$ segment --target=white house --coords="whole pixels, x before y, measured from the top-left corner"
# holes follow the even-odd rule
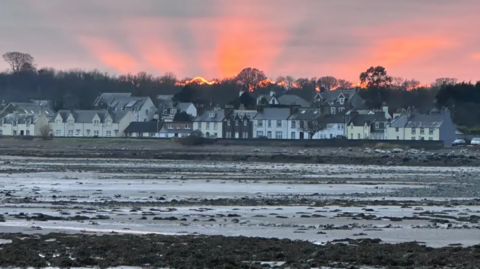
[[[44,114],[40,115],[36,114],[24,114],[12,113],[8,114],[1,119],[0,126],[0,135],[9,136],[47,136],[49,133],[49,128],[48,124],[49,120]]]
[[[135,119],[134,114],[130,111],[118,111],[96,110],[60,110],[50,121],[50,127],[52,135],[58,137],[119,137],[123,136],[125,128]]]
[[[197,109],[193,103],[189,102],[178,102],[176,106],[178,112],[186,112],[189,116],[190,114],[193,118],[197,117]]]
[[[253,119],[253,134],[254,138],[265,137],[269,139],[290,139],[289,132],[288,119],[291,113],[290,108],[265,108],[259,111]]]
[[[96,99],[93,105],[93,108],[99,110],[104,109],[108,109],[116,111],[131,111],[134,116],[133,120],[143,122],[147,121],[151,121],[154,117],[155,113],[157,109],[150,97],[135,97],[128,93],[103,93]]]
[[[333,114],[321,115],[321,108],[302,108],[289,117],[290,139],[330,139],[345,135],[345,121],[344,114]]]
[[[193,124],[193,130],[200,130],[206,137],[223,138],[223,122],[225,119],[225,110],[217,108],[206,111],[196,117]]]

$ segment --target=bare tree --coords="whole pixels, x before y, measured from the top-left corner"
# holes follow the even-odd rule
[[[13,72],[31,71],[35,70],[34,59],[30,54],[23,53],[19,52],[8,52],[3,55],[3,59],[9,64]]]
[[[400,77],[392,77],[392,82],[391,84],[394,88],[401,89],[405,87],[405,84],[406,80],[404,78]]]
[[[335,77],[329,76],[324,76],[319,79],[317,83],[319,86],[323,87],[329,91],[334,89],[338,87],[339,86],[338,81]]]
[[[177,81],[177,77],[172,73],[166,73],[166,74],[162,76],[159,78],[159,82],[163,84],[175,85],[175,84]]]
[[[46,123],[42,123],[39,127],[39,131],[40,135],[44,141],[50,137],[50,127],[48,123],[49,122],[44,122]]]
[[[300,121],[300,130],[309,134],[309,139],[313,139],[313,136],[320,131],[325,129],[326,128],[326,124],[321,121],[323,120],[319,117],[316,117],[311,119],[307,120]]]
[[[245,90],[247,90],[251,91],[255,90],[257,86],[259,83],[267,78],[263,71],[261,71],[255,68],[244,68],[235,78],[235,82],[236,80],[237,84],[242,85]]]
[[[336,80],[338,81],[338,86],[342,88],[351,88],[352,84],[351,82],[344,79],[340,79]]]
[[[455,78],[437,78],[432,84],[431,86],[434,87],[440,87],[444,85],[453,85],[457,84],[458,80]]]
[[[316,85],[312,84],[312,80],[311,82],[308,78],[300,78],[295,81],[295,82],[300,88],[313,87]]]

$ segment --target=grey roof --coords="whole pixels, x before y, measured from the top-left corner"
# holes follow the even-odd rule
[[[193,105],[193,103],[189,102],[179,102],[176,107],[179,111],[183,111],[184,112],[188,109],[190,105]]]
[[[327,91],[320,93],[317,94],[320,95],[324,101],[329,102],[335,101],[342,93],[346,100],[350,100],[356,94],[356,90],[354,89],[337,89],[339,90]]]
[[[157,95],[157,100],[172,100],[174,96],[175,95]]]
[[[409,116],[405,114],[400,116],[392,121],[390,126],[394,128],[439,128],[445,121],[445,114],[424,114],[414,113]]]
[[[234,110],[232,114],[230,115],[234,117],[234,118],[239,117],[237,118],[242,118],[246,117],[250,119],[253,119],[257,113],[257,111],[255,110]]]
[[[307,108],[300,108],[296,113],[292,114],[289,118],[291,120],[310,120],[315,118],[319,118],[321,115],[321,109],[315,108],[305,109]]]
[[[253,118],[256,120],[287,120],[291,114],[290,108],[264,108],[263,110],[259,111],[258,112],[256,116]]]
[[[213,110],[208,110],[197,116],[194,121],[197,122],[216,122],[223,121],[226,115],[225,114],[225,110],[221,109],[215,109]]]
[[[337,123],[345,123],[345,114],[341,113],[343,114],[329,114],[325,115],[321,118],[321,122],[324,123],[330,124]]]
[[[124,130],[124,133],[156,133],[160,131],[164,123],[160,122],[131,122],[128,127]]]
[[[43,113],[47,115],[48,116],[54,115],[55,113],[48,103],[43,103],[33,102],[29,103],[19,102],[11,102],[2,112],[2,116],[6,115],[10,113],[17,112],[20,114],[39,114]]]
[[[62,118],[65,123],[70,114],[72,114],[76,123],[92,123],[94,117],[97,115],[99,116],[102,123],[104,123],[109,114],[115,124],[119,122],[130,112],[126,111],[118,111],[96,110],[61,110],[57,112]],[[51,117],[51,121],[55,121],[56,116],[52,118]]]
[[[283,105],[298,105],[302,107],[310,107],[310,103],[302,98],[296,95],[292,94],[285,94],[277,98],[279,102],[279,103]]]
[[[349,121],[348,124],[354,123],[352,124],[355,126],[363,126],[366,122],[368,126],[369,125],[374,122],[386,122],[387,120],[384,113],[382,112],[376,112],[373,114],[357,114],[352,117]]]
[[[135,97],[128,93],[104,93],[100,95],[94,103],[94,107],[99,107],[105,105],[110,108],[117,110],[123,110],[128,109],[126,110],[140,109],[150,97]]]
[[[3,117],[3,123],[7,124],[11,124],[14,122],[16,122],[18,124],[24,124],[28,122],[33,123],[35,122],[38,117],[36,115],[30,114],[23,114],[14,113],[10,114],[7,114],[7,115]]]
[[[115,98],[130,97],[131,95],[131,93],[102,93],[94,102],[93,106],[99,106],[101,102],[108,104],[112,103]]]

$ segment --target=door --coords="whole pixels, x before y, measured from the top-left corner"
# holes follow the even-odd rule
[[[303,140],[304,138],[304,132],[300,132],[300,139]]]

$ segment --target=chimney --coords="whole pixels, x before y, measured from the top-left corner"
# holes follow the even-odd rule
[[[274,96],[275,95],[275,91],[271,90],[270,93],[270,97]]]
[[[244,90],[240,90],[239,93],[239,97],[241,97],[244,93],[245,91]]]
[[[387,105],[385,101],[382,105],[382,110],[384,113],[386,119],[391,119],[391,115],[389,114],[389,110]]]

